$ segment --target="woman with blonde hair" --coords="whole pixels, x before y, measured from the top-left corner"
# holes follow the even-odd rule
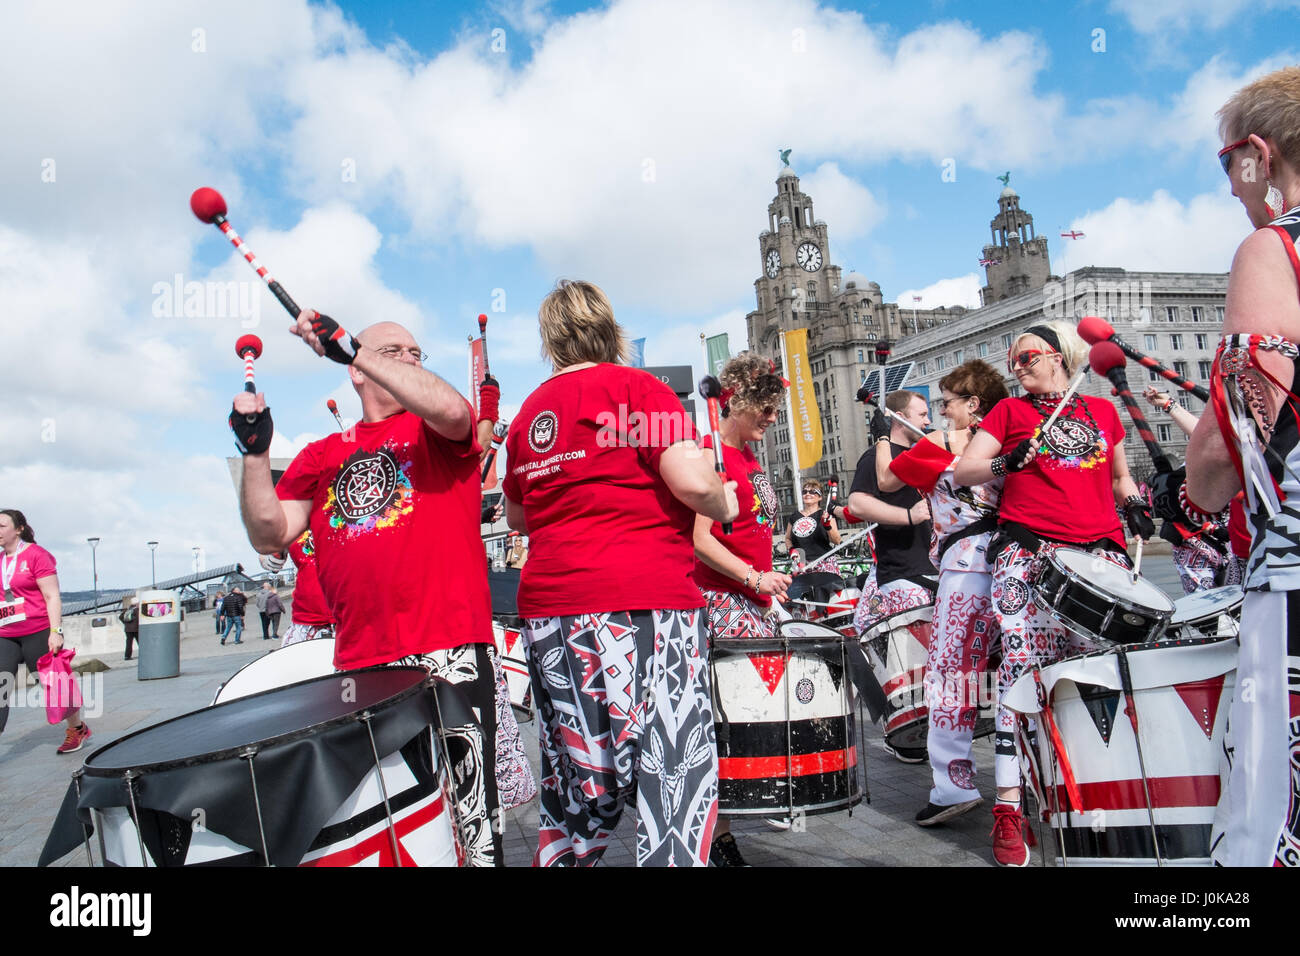
[[[1088,551],[1119,566],[1130,567],[1116,507],[1123,509],[1131,532],[1145,540],[1155,532],[1149,509],[1129,473],[1123,446],[1125,431],[1111,401],[1077,394],[1064,401],[1069,382],[1087,360],[1087,346],[1067,322],[1050,322],[1030,327],[1012,343],[1007,364],[1026,394],[999,402],[984,418],[953,473],[958,484],[973,486],[1004,478],[997,533],[987,549],[993,568],[992,596],[1000,627],[1003,657],[998,676],[999,699],[995,744],[994,858],[999,865],[1026,866],[1029,858],[1020,803],[1020,762],[1014,732],[1014,716],[999,703],[1009,686],[1030,667],[1051,664],[1071,651],[1067,631],[1047,609],[1038,605],[1031,586],[1042,560],[1062,547]],[[1059,407],[1060,414],[1046,434],[1041,428]]]
[[[508,524],[529,538],[529,557],[521,572],[518,602],[539,718],[542,765],[537,865],[594,865],[600,859],[626,805],[637,807],[637,865],[705,865],[718,806],[717,760],[705,643],[704,600],[693,581],[692,534],[697,513],[724,522],[736,517],[735,483],[720,483],[707,456],[696,446],[693,424],[678,398],[656,377],[625,365],[628,343],[605,294],[590,282],[562,281],[540,306],[539,321],[543,352],[555,373],[525,400],[507,435],[508,467],[503,486]]]
[[[1288,67],[1263,77],[1235,93],[1219,112],[1222,146],[1218,157],[1255,231],[1238,247],[1229,276],[1223,336],[1211,381],[1211,400],[1188,443],[1186,483],[1182,490],[1183,507],[1193,519],[1218,512],[1244,487],[1246,515],[1252,538],[1247,560],[1236,685],[1252,692],[1232,701],[1225,745],[1231,765],[1211,835],[1213,860],[1224,865],[1300,865],[1300,791],[1296,768],[1300,745],[1300,688],[1294,676],[1300,665],[1300,432],[1297,421],[1296,363],[1300,347],[1300,253],[1300,67]]]

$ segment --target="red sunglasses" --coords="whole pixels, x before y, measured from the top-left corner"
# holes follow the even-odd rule
[[[1012,358],[1009,358],[1008,365],[1009,370],[1013,370],[1017,368],[1027,369],[1032,367],[1043,355],[1058,354],[1051,350],[1047,351],[1033,349],[1022,351]]]
[[[1242,146],[1249,144],[1249,137],[1223,147],[1217,154],[1221,165],[1225,174],[1229,174],[1231,161],[1231,153]]]

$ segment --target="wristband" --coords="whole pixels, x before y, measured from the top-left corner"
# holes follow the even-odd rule
[[[755,593],[760,595],[763,594],[761,590],[764,572],[758,572],[757,580],[754,586]]]
[[[906,509],[906,513],[908,520],[909,526],[914,526],[913,516],[910,508]]]
[[[1000,478],[1005,477],[1007,473],[1006,460],[1007,456],[1001,455],[990,461],[990,465],[993,476]]]
[[[1139,495],[1128,495],[1123,502],[1123,508],[1126,510],[1131,507],[1146,507],[1146,503]]]
[[[745,589],[749,589],[751,587],[750,582],[750,577],[754,574],[754,570],[752,567],[748,567],[746,575],[744,579],[743,586]]]

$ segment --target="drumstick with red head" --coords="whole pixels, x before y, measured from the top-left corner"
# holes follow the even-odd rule
[[[1209,394],[1206,389],[1190,381],[1119,339],[1113,327],[1107,321],[1095,316],[1087,316],[1080,320],[1077,327],[1078,335],[1091,345],[1106,341],[1112,342],[1126,355],[1204,401],[1209,401]]]
[[[1094,343],[1089,354],[1089,365],[1109,379],[1129,414],[1155,466],[1158,473],[1173,471],[1172,465],[1158,444],[1141,408],[1132,394],[1126,378],[1125,369],[1126,362],[1124,353],[1114,341],[1105,340]]]
[[[490,370],[486,334],[486,330],[488,322],[488,317],[484,314],[479,314],[478,319],[478,323],[482,344],[482,351],[485,377],[489,374]]]
[[[333,399],[329,399],[326,404],[328,409],[336,421],[340,430],[346,430],[341,419],[338,409],[337,403]]]
[[[238,339],[235,346],[236,354],[244,361],[244,391],[256,394],[256,387],[254,381],[254,364],[256,359],[260,357],[263,349],[262,343],[259,337],[248,333]],[[256,419],[255,415],[245,415],[246,422],[253,424]]]
[[[720,432],[720,409],[723,390],[719,381],[715,376],[707,375],[700,380],[698,388],[700,394],[706,401],[710,425],[711,439],[715,457],[715,471],[724,484],[728,481],[723,460],[723,448]],[[729,535],[732,531],[732,522],[724,522],[723,533]]]
[[[225,235],[267,285],[271,291],[294,319],[298,319],[301,309],[283,288],[260,263],[226,219],[227,205],[220,193],[208,187],[202,187],[192,194],[190,200],[191,209],[200,221],[216,225]]]

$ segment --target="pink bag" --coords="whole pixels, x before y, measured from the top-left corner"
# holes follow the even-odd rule
[[[81,707],[83,703],[77,678],[71,668],[71,662],[77,653],[74,649],[64,648],[56,653],[47,653],[38,660],[38,674],[45,696],[48,724],[58,724]]]

